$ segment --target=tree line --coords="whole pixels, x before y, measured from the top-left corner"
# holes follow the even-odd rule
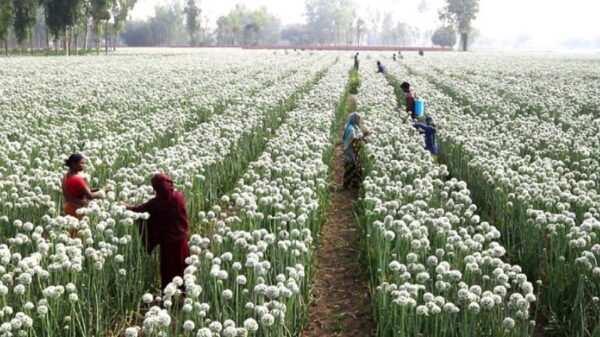
[[[478,0],[446,0],[446,6],[439,13],[439,18],[442,25],[436,30],[421,30],[406,23],[395,21],[390,13],[383,13],[377,10],[367,13],[360,13],[355,0],[305,0],[305,8],[306,24],[282,25],[279,19],[265,8],[250,9],[238,3],[229,13],[218,18],[215,30],[209,30],[206,24],[200,24],[200,9],[196,6],[190,6],[188,2],[193,0],[186,0],[186,6],[183,10],[176,4],[166,7],[158,7],[154,16],[148,20],[129,23],[122,35],[125,42],[130,46],[199,45],[238,46],[263,44],[318,45],[382,45],[409,46],[431,42],[433,45],[452,47],[457,43],[457,36],[461,37],[461,45],[466,51],[472,31],[471,25],[478,11]],[[419,10],[428,11],[427,5]]]
[[[306,23],[283,26],[278,18],[265,8],[251,9],[237,4],[229,13],[218,18],[215,29],[209,29],[206,18],[202,17],[199,0],[186,0],[156,7],[154,16],[144,21],[126,21],[137,0],[0,0],[0,39],[8,55],[9,44],[22,50],[49,49],[62,50],[64,54],[77,53],[79,48],[86,50],[93,42],[97,54],[103,44],[105,52],[116,47],[119,37],[127,46],[172,46],[187,45],[194,46],[205,45],[232,46],[266,44],[321,45],[393,45],[406,46],[431,42],[435,45],[454,46],[459,35],[463,51],[467,49],[472,29],[471,25],[477,14],[479,0],[446,0],[446,6],[438,14],[443,25],[436,30],[420,30],[405,23],[394,21],[391,14],[378,11],[359,14],[355,0],[305,0]]]
[[[64,54],[77,53],[79,47],[87,49],[91,40],[95,45],[96,54],[100,52],[100,46],[102,41],[107,52],[110,44],[114,47],[118,36],[125,26],[125,22],[129,13],[133,8],[137,0],[0,0],[0,39],[7,54],[9,49],[9,42],[23,50],[29,47],[32,53],[36,49],[62,49]]]

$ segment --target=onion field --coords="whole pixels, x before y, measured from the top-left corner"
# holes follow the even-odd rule
[[[589,54],[493,53],[489,52],[412,54],[396,61],[383,52],[362,53],[359,71],[353,70],[352,52],[254,51],[231,49],[126,49],[105,57],[0,57],[0,336],[99,336],[300,337],[317,294],[311,291],[315,276],[325,272],[314,262],[320,246],[337,244],[320,238],[325,216],[332,211],[336,151],[347,116],[353,77],[358,93],[350,97],[371,135],[361,151],[365,177],[354,205],[359,240],[356,257],[367,267],[374,331],[356,332],[362,336],[447,337],[600,336],[600,55]],[[167,173],[186,198],[190,224],[190,255],[183,277],[176,277],[161,293],[158,251],[146,255],[136,224],[149,216],[128,211],[120,203],[140,204],[154,195],[149,179],[157,172]],[[81,210],[82,220],[64,215],[61,185],[65,159],[72,153],[83,153],[88,163],[83,175],[90,186],[111,186],[110,190]],[[433,161],[406,113],[400,83],[408,81],[435,120],[440,156]],[[386,65],[386,75],[376,73],[376,60]]]

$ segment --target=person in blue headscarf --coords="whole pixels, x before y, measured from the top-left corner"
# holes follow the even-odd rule
[[[425,149],[429,151],[432,154],[434,161],[439,153],[439,149],[436,140],[436,126],[433,122],[432,116],[426,116],[426,123],[419,122],[412,125],[422,134],[424,134],[425,144]]]
[[[358,112],[354,112],[349,115],[346,123],[343,136],[342,138],[344,147],[344,167],[345,171],[343,184],[344,188],[352,187],[357,188],[362,180],[362,167],[360,161],[359,153],[361,144],[362,141],[366,141],[366,137],[371,133],[367,130],[361,131],[360,126],[361,120],[361,116]]]

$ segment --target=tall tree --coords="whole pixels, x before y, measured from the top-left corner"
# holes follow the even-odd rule
[[[361,18],[359,18],[356,23],[356,33],[357,45],[360,45],[362,35],[363,35],[365,27],[365,21]]]
[[[31,38],[31,51],[33,54],[33,38],[31,32],[36,20],[38,4],[36,0],[13,0],[14,14],[14,30],[17,41],[22,47],[27,38]]]
[[[188,33],[190,37],[190,45],[196,46],[200,43],[198,35],[201,29],[201,10],[199,7],[197,0],[186,0],[184,12],[186,16],[186,28]]]
[[[48,20],[49,4],[51,0],[38,0],[39,5],[43,8],[44,14],[44,27],[45,31],[46,47],[48,49],[50,48],[49,41],[49,33]]]
[[[8,40],[10,31],[10,27],[12,26],[14,20],[13,11],[13,0],[0,0],[0,41],[4,42],[4,45],[6,56],[8,56]]]
[[[90,0],[90,12],[92,20],[96,52],[97,55],[99,55],[100,39],[104,31],[108,27],[103,27],[103,23],[110,21],[110,14],[109,10],[111,5],[110,0]]]
[[[75,45],[77,48],[77,40],[80,31],[82,34],[83,44],[83,48],[85,51],[88,47],[88,38],[91,21],[91,0],[81,0],[80,10],[80,14],[78,19],[76,23],[76,28],[77,34],[75,34]]]
[[[440,19],[448,22],[456,27],[460,36],[461,47],[463,51],[468,51],[469,35],[472,29],[471,25],[479,10],[479,0],[446,0],[447,4],[446,5],[439,14]]]
[[[116,50],[117,38],[118,34],[123,30],[125,22],[130,11],[134,6],[137,0],[113,0],[111,10],[113,18],[113,50]]]

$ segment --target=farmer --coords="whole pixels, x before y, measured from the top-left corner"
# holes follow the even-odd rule
[[[343,187],[346,188],[350,187],[357,188],[362,180],[362,167],[360,161],[359,153],[362,140],[363,141],[367,141],[366,137],[371,133],[366,129],[363,133],[360,128],[361,117],[358,112],[352,112],[349,116],[346,123],[344,133],[342,138],[344,146],[344,170]]]
[[[393,61],[397,61],[396,55],[394,52],[393,57]]]
[[[174,184],[166,174],[158,173],[153,176],[151,183],[156,196],[143,204],[136,206],[125,204],[127,210],[139,213],[149,213],[150,216],[142,233],[145,249],[150,254],[156,245],[160,245],[161,288],[164,289],[177,276],[183,277],[184,270],[186,266],[185,259],[190,256],[190,252],[187,238],[189,233],[188,219],[185,200],[182,193],[174,190]]]
[[[400,49],[398,54],[400,59],[403,59],[403,56]]]
[[[426,116],[426,123],[419,122],[412,125],[420,132],[418,133],[424,134],[425,144],[425,149],[429,151],[435,161],[439,153],[439,149],[436,140],[436,126],[433,122],[433,118],[430,116]]]
[[[385,74],[385,69],[384,65],[380,62],[382,61],[377,61],[377,66],[378,70],[377,73],[380,73]]]
[[[424,52],[421,48],[418,53],[419,53],[420,56],[424,56]]]
[[[80,153],[76,153],[69,156],[69,157],[64,163],[68,168],[68,172],[62,177],[61,186],[64,199],[64,215],[68,215],[82,220],[83,215],[77,214],[77,210],[88,205],[89,200],[98,198],[101,194],[100,189],[90,189],[84,179],[78,173],[85,170],[85,159]],[[70,233],[72,237],[77,237],[77,229],[71,229]],[[107,185],[101,190],[105,192],[110,191]]]
[[[359,53],[357,52],[354,57],[354,69],[357,70],[359,69],[359,58],[358,60]]]
[[[407,82],[403,82],[400,87],[402,87],[401,88],[405,94],[405,100],[406,112],[410,114],[412,119],[416,119],[415,106],[415,101],[417,97],[415,93],[410,89],[410,84]]]

